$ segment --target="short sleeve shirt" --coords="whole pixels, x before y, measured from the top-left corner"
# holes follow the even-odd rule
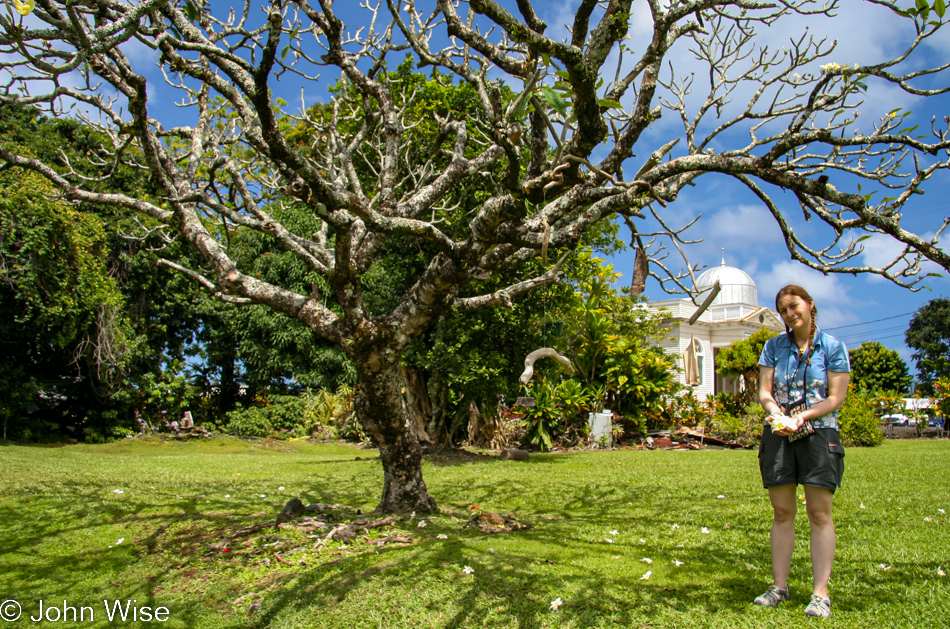
[[[758,362],[760,366],[774,368],[772,393],[776,402],[783,405],[806,398],[807,406],[811,407],[827,398],[828,372],[851,372],[847,348],[842,342],[816,329],[811,355],[810,365],[801,354],[788,332],[772,338],[766,342]],[[815,428],[829,428],[838,429],[838,411],[833,412],[812,420]]]

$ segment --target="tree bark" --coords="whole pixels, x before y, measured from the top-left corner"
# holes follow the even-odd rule
[[[433,438],[425,431],[432,418],[432,409],[429,399],[423,370],[417,367],[401,365],[400,371],[405,387],[406,406],[411,420],[410,424],[414,437],[421,443],[433,443]]]
[[[436,509],[436,502],[428,493],[422,474],[422,452],[419,442],[412,434],[410,417],[404,406],[401,391],[402,380],[399,371],[399,359],[380,365],[377,352],[369,352],[363,360],[357,360],[358,383],[354,401],[354,408],[363,426],[379,448],[384,474],[384,487],[376,512],[391,514],[427,513]]]

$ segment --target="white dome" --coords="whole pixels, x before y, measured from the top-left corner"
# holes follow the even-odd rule
[[[708,293],[715,285],[717,281],[721,283],[721,291],[710,305],[739,304],[746,304],[758,307],[757,289],[756,284],[750,276],[739,268],[727,266],[723,260],[721,266],[708,269],[697,278],[697,287],[700,292],[697,302],[702,303]]]

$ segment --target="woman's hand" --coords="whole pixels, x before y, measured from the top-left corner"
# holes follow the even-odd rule
[[[787,417],[780,415],[776,415],[770,416],[770,421],[773,433],[780,436],[787,436],[792,434],[802,426],[806,420],[801,413],[791,417]],[[771,420],[774,416],[775,421]]]

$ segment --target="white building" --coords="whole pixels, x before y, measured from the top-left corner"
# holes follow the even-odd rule
[[[763,327],[782,333],[786,327],[776,311],[768,307],[759,307],[756,284],[749,275],[740,269],[726,265],[724,259],[721,266],[712,268],[702,273],[696,281],[701,293],[697,300],[701,305],[719,282],[721,289],[709,307],[690,325],[690,320],[699,308],[689,298],[661,300],[647,303],[651,312],[664,312],[672,315],[669,338],[659,345],[678,357],[678,365],[683,369],[676,377],[680,383],[692,386],[696,397],[700,399],[724,391],[738,394],[742,378],[724,377],[716,373],[716,357],[720,349],[735,341],[747,338]]]

